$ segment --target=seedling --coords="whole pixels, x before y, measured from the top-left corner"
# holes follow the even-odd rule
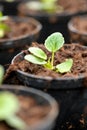
[[[4,69],[0,64],[0,86],[2,84],[3,80],[4,73]]]
[[[70,71],[73,64],[73,60],[71,58],[69,59],[65,59],[65,60],[64,62],[59,64],[55,66],[54,65],[54,58],[55,54],[64,44],[64,38],[62,34],[58,32],[52,34],[45,40],[45,44],[44,45],[47,50],[52,53],[51,57],[47,57],[46,53],[41,49],[37,47],[31,47],[28,49],[30,53],[30,54],[25,55],[24,59],[30,62],[35,64],[42,65],[46,68],[60,73],[65,73]]]
[[[3,16],[2,12],[0,12],[0,38],[3,38],[5,35],[5,33],[10,31],[10,27],[6,24],[2,22],[4,21],[9,18],[7,17],[9,16]]]
[[[29,9],[38,10],[43,10],[49,13],[52,13],[56,11],[57,10],[59,12],[63,11],[63,9],[60,5],[56,4],[56,1],[58,0],[41,0],[37,1],[30,1],[28,5],[27,3],[27,7],[29,7]]]
[[[16,115],[20,108],[19,103],[19,102],[16,96],[10,92],[6,91],[2,92],[0,92],[0,121],[4,121],[10,126],[19,130],[25,130],[26,125],[22,119],[21,119]],[[1,84],[3,80],[4,70],[2,66],[0,64],[0,84]]]
[[[6,91],[2,92],[0,92],[0,121],[4,121],[10,126],[16,129],[21,130],[25,130],[26,126],[24,122],[25,121],[21,121],[23,120],[19,118],[16,114],[18,111],[20,107],[19,104],[18,100],[16,96],[10,92]]]
[[[16,0],[5,0],[8,2],[14,2]]]

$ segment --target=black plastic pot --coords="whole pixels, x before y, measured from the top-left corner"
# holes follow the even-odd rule
[[[24,3],[20,3],[18,7],[18,11],[20,16],[29,16],[33,17],[41,22],[43,26],[43,28],[41,32],[40,39],[38,41],[41,43],[43,43],[46,38],[52,33],[57,31],[58,33],[58,31],[62,33],[64,35],[66,43],[67,43],[71,40],[69,39],[71,38],[67,37],[69,35],[68,31],[67,24],[71,17],[76,15],[81,14],[87,13],[87,9],[86,11],[81,11],[72,13],[65,11],[61,12],[63,13],[57,13],[59,14],[55,13],[52,14],[46,13],[41,14],[43,13],[31,13],[34,11],[28,11],[27,6],[25,10],[23,10],[24,6],[28,3],[26,2],[22,2]]]
[[[39,105],[44,105],[42,106],[48,105],[50,108],[50,110],[46,117],[45,117],[41,120],[36,123],[29,126],[26,130],[51,130],[53,128],[55,120],[59,112],[59,107],[54,98],[53,99],[50,95],[46,94],[45,93],[38,90],[36,90],[32,88],[25,88],[22,86],[6,85],[2,85],[4,86],[0,86],[0,91],[9,91],[17,95],[29,96],[35,99],[36,103]],[[44,109],[43,110],[44,112]]]
[[[1,40],[0,43],[0,64],[5,65],[5,64],[9,64],[14,56],[19,52],[25,48],[27,48],[25,47],[31,44],[31,42],[36,41],[39,36],[40,31],[42,27],[42,25],[36,20],[32,18],[25,18],[15,17],[11,17],[15,20],[14,21],[18,22],[16,21],[20,22],[18,21],[24,22],[28,22],[32,24],[36,27],[35,30],[34,30],[30,33],[20,37],[12,39],[5,40]]]
[[[0,0],[0,5],[2,12],[6,15],[17,15],[18,11],[17,13],[17,7],[19,4],[20,3],[24,1],[28,1],[26,0],[14,0],[11,2],[9,2],[5,0]]]
[[[69,22],[68,24],[68,28],[70,35],[71,38],[70,38],[72,42],[77,42],[78,43],[79,41],[80,44],[87,45],[87,32],[83,33],[85,32],[80,32],[79,28],[76,28],[74,24],[76,24],[78,26],[79,21],[80,23],[81,20],[86,21],[87,24],[87,15],[82,15],[84,16],[78,15],[78,16],[74,16]],[[83,26],[83,29],[85,29],[87,26],[84,28],[84,24]],[[77,24],[77,22],[76,19],[77,21],[78,19],[78,23]]]

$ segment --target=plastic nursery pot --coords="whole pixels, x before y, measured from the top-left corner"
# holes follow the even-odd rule
[[[84,66],[86,63],[85,58],[87,58],[86,51],[87,53],[87,48],[84,46],[77,44],[65,44],[64,47],[64,51],[63,49],[59,51],[61,53],[56,54],[57,56],[58,54],[61,59],[63,58],[66,59],[70,57],[72,57],[74,63],[73,64],[72,71],[69,76],[66,72],[64,77],[64,75],[59,76],[58,73],[55,72],[56,76],[54,77],[52,77],[52,75],[50,71],[47,71],[47,73],[43,70],[41,71],[44,72],[44,74],[42,74],[42,73],[38,75],[37,72],[40,72],[41,70],[41,67],[40,70],[38,70],[39,68],[38,64],[37,66],[32,73],[29,73],[29,70],[25,72],[23,71],[27,69],[26,68],[26,66],[28,66],[27,68],[29,68],[30,67],[26,63],[26,61],[25,59],[25,63],[24,62],[24,56],[26,55],[25,52],[22,52],[18,54],[13,58],[12,63],[13,67],[14,67],[16,62],[16,68],[20,62],[21,63],[21,62],[22,60],[24,65],[25,64],[26,64],[25,66],[25,67],[20,65],[18,69],[15,70],[17,71],[15,71],[17,75],[17,76],[22,83],[28,86],[30,86],[41,89],[64,89],[79,88],[83,86],[85,84],[83,84],[85,77],[86,69],[81,69],[84,67],[82,63],[82,62],[79,61],[84,60]],[[32,64],[31,63],[30,68],[32,67],[33,67],[32,69],[36,66],[32,66]],[[77,54],[81,53],[81,56],[77,55]],[[48,75],[47,75],[48,72],[50,74]],[[39,43],[37,46],[39,45],[40,47]],[[65,57],[63,56],[66,55]],[[21,68],[23,67],[24,67],[25,68]],[[56,62],[58,62],[57,60]]]
[[[83,1],[78,1],[78,2],[75,0],[74,1],[74,2],[66,0],[67,1],[63,0],[59,0],[58,3],[59,1],[59,5],[61,5],[64,9],[64,11],[63,12],[59,12],[59,14],[57,10],[55,13],[48,13],[40,11],[41,12],[37,11],[36,12],[30,9],[28,9],[27,5],[29,5],[29,3],[31,0],[30,1],[22,3],[19,4],[18,9],[19,15],[24,16],[31,16],[37,19],[42,23],[43,27],[43,29],[42,29],[39,41],[41,42],[45,42],[44,41],[47,37],[48,36],[52,33],[58,31],[62,33],[64,35],[66,42],[69,42],[70,39],[68,39],[70,38],[66,36],[70,35],[68,33],[67,24],[71,17],[78,14],[79,13],[83,14],[83,13],[87,12],[87,7],[86,9],[87,1],[85,0],[82,2]]]
[[[51,130],[53,127],[55,123],[54,123],[56,118],[58,115],[59,111],[59,107],[54,98],[53,99],[50,95],[46,94],[45,93],[38,90],[36,90],[32,88],[25,88],[22,86],[6,85],[4,85],[0,86],[0,92],[3,91],[9,91],[13,93],[18,96],[21,96],[19,95],[23,96],[24,100],[26,96],[27,98],[26,104],[28,100],[29,103],[28,98],[30,98],[34,99],[37,105],[36,107],[38,108],[36,108],[37,110],[35,111],[39,111],[38,110],[42,105],[43,107],[42,106],[43,111],[41,112],[44,112],[44,107],[47,107],[45,106],[49,107],[49,111],[45,114],[47,115],[41,117],[41,119],[35,121],[33,117],[33,119],[29,125],[26,130]],[[28,119],[30,118],[32,117],[28,117]],[[32,110],[34,106],[35,107],[34,105],[32,108]],[[20,104],[20,99],[19,102]],[[31,100],[30,102],[32,102]],[[38,114],[39,116],[39,113]]]
[[[17,6],[18,6],[20,2],[27,1],[25,0],[11,0],[13,1],[7,0],[0,0],[0,5],[1,9],[5,15],[17,15]]]
[[[0,39],[0,64],[6,65],[4,64],[9,64],[14,56],[19,52],[31,44],[31,42],[36,41],[39,36],[40,31],[42,27],[42,25],[36,20],[32,18],[24,18],[16,17],[12,17],[12,19],[17,26],[15,29],[15,33],[13,37],[2,39]],[[15,24],[11,25],[12,26],[12,30],[14,33],[14,29],[13,25]],[[22,25],[18,25],[21,23],[22,24],[24,25],[21,26]],[[20,29],[20,32],[18,32],[19,30]],[[19,29],[19,26],[21,27]],[[17,34],[16,32],[17,30]],[[27,34],[26,32],[27,30]]]
[[[71,37],[71,41],[74,42],[79,42],[84,45],[87,45],[87,15],[82,15],[84,16],[78,15],[80,16],[76,16],[71,19],[68,24],[68,29]]]

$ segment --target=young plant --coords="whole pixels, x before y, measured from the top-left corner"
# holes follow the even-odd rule
[[[5,0],[8,2],[14,2],[16,0]]]
[[[0,121],[4,121],[10,126],[18,130],[25,130],[26,126],[24,122],[25,121],[21,121],[23,120],[19,118],[16,114],[20,108],[18,99],[17,98],[13,93],[6,91],[2,91],[4,92],[0,92]]]
[[[35,64],[42,65],[46,68],[60,73],[65,73],[71,70],[71,68],[73,64],[73,60],[71,59],[65,59],[65,60],[64,62],[59,64],[55,66],[54,65],[54,57],[56,52],[63,46],[64,42],[64,38],[61,33],[57,32],[52,34],[45,40],[45,44],[44,44],[46,49],[52,54],[51,57],[47,57],[46,53],[41,49],[37,47],[31,47],[28,49],[31,54],[25,55],[24,59],[30,62]]]
[[[50,13],[57,12],[55,11],[62,12],[63,10],[62,6],[61,6],[56,3],[58,1],[56,0],[40,0],[42,4],[42,9]]]
[[[16,96],[12,93],[7,91],[2,91],[4,92],[0,92],[0,121],[4,121],[10,126],[16,129],[21,130],[25,130],[26,126],[26,125],[23,120],[19,118],[16,114],[19,110],[20,109],[19,102]],[[0,84],[1,84],[3,80],[4,70],[2,66],[0,64]]]
[[[33,1],[29,2],[30,3],[26,5],[31,9],[38,10],[43,10],[49,13],[52,13],[56,11],[56,10],[61,12],[62,10],[63,12],[63,9],[60,5],[56,4],[56,2],[57,0],[41,0],[37,1]]]
[[[0,86],[2,84],[3,80],[4,73],[4,69],[0,64]]]
[[[4,21],[9,18],[7,17],[9,16],[3,16],[2,12],[0,12],[0,38],[3,38],[5,35],[5,33],[10,31],[10,27],[6,24],[2,22]]]

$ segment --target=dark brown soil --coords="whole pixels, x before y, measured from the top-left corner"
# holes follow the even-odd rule
[[[45,104],[44,105],[40,105],[35,101],[36,100],[31,97],[25,96],[20,96],[22,95],[18,96],[18,97],[20,104],[20,109],[18,113],[17,112],[17,116],[19,116],[23,121],[24,119],[24,121],[26,124],[31,126],[32,125],[33,125],[38,122],[45,117],[46,117],[46,116],[49,112],[50,111],[50,107],[49,106]],[[3,121],[1,122],[0,123],[0,130],[14,130],[14,129],[10,127]]]
[[[33,97],[24,96],[26,97],[20,96],[19,95],[20,107],[21,107],[19,112],[18,113],[19,117],[21,117],[28,125],[30,125],[28,124],[33,125],[45,117],[46,117],[50,110],[50,107],[47,105],[45,104],[44,106],[43,104],[41,105],[36,102],[35,99],[31,98]]]
[[[64,11],[70,12],[68,13],[73,13],[83,11],[87,11],[87,0],[58,0],[58,2],[62,7],[63,5]]]
[[[56,65],[64,61],[66,60],[64,59],[72,58],[74,63],[73,64],[73,68],[72,66],[71,72],[69,72],[62,74],[56,72],[45,68],[42,66],[33,64],[28,62],[29,61],[24,60],[20,60],[18,56],[18,59],[17,57],[14,64],[9,66],[9,67],[5,76],[5,78],[9,76],[11,72],[12,72],[19,69],[20,70],[27,73],[36,75],[45,77],[47,76],[56,78],[61,77],[75,77],[86,74],[87,72],[87,48],[78,44],[65,44],[64,47],[55,53],[55,60],[54,65]],[[44,44],[41,44],[33,43],[32,46],[37,46],[41,48],[47,53],[48,57],[51,57],[51,53],[46,50],[43,45]],[[26,51],[24,53],[26,54],[30,52]]]
[[[36,26],[32,24],[32,23],[28,21],[24,22],[20,21],[17,20],[17,21],[13,19],[10,17],[6,20],[4,21],[2,21],[10,27],[10,31],[8,31],[6,32],[4,37],[2,38],[0,38],[0,41],[8,40],[9,39],[13,39],[21,37],[25,35],[27,35],[31,34],[31,33],[36,27]]]
[[[58,2],[58,6],[59,5],[63,7],[63,11],[61,11],[65,13],[66,12],[68,12],[70,14],[82,11],[87,11],[87,0],[58,0],[57,4]],[[32,10],[28,8],[27,7],[26,5],[22,4],[19,6],[19,12],[25,14],[29,12],[29,14],[32,14],[30,15],[39,13],[40,15],[40,13],[44,14],[46,12],[39,10],[41,11],[36,10],[38,11],[32,9]],[[60,10],[56,10],[55,14],[56,13],[61,13],[61,12]]]
[[[87,34],[87,17],[77,17],[73,19],[73,26],[76,30],[77,31],[79,32],[77,33],[86,34]]]

